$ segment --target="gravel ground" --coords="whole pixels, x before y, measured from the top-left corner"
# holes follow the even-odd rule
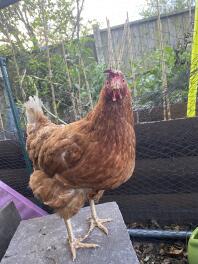
[[[160,241],[139,241],[133,240],[133,246],[140,262],[140,264],[188,264],[187,257],[187,241],[170,241],[166,242]],[[194,230],[196,226],[192,224],[186,226],[182,226],[174,224],[175,225],[160,226],[155,220],[151,220],[148,224],[133,223],[128,225],[129,228],[138,228],[153,229],[172,230],[176,231],[187,230]]]

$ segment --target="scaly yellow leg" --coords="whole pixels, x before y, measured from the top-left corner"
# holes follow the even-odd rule
[[[103,231],[107,236],[108,234],[108,229],[102,224],[104,223],[112,221],[113,220],[109,218],[105,219],[102,219],[98,218],[96,211],[94,200],[90,200],[91,216],[90,220],[89,218],[90,223],[90,227],[87,234],[84,238],[88,237],[89,235],[94,229],[96,227]]]
[[[73,259],[73,262],[76,258],[76,249],[81,248],[95,248],[99,246],[97,244],[89,243],[82,243],[82,241],[88,236],[86,236],[83,238],[76,239],[73,234],[72,226],[71,224],[71,220],[69,219],[66,220],[64,219],[66,226],[68,234],[68,242],[70,246],[71,251]]]

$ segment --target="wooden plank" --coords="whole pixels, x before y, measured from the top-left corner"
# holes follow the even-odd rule
[[[138,34],[137,27],[136,27],[132,25],[130,25],[131,33],[132,37],[133,49],[133,54],[131,54],[131,58],[133,55],[134,60],[137,59],[139,52],[138,38]]]
[[[103,49],[101,37],[100,32],[99,26],[97,24],[96,27],[95,25],[93,29],[94,31],[94,37],[96,49],[97,57],[99,63],[103,63],[105,62],[104,58]]]
[[[128,182],[124,184],[119,188],[108,192],[110,194],[115,195],[130,195],[143,194],[147,195],[152,194],[164,194],[195,193],[197,192],[198,180],[197,174],[198,170],[198,156],[185,158],[170,159],[136,160],[136,166],[135,171],[133,176]]]
[[[178,158],[184,157],[183,163],[190,162],[187,157],[193,157],[198,156],[198,133],[196,132],[198,129],[198,118],[193,118],[191,119],[182,119],[158,122],[154,122],[138,124],[135,127],[137,142],[137,147],[136,156],[137,160],[147,160],[145,159],[154,160],[150,164],[154,168],[159,171],[158,168],[167,170],[161,166],[164,163],[159,159],[168,159],[171,163],[175,162],[175,166],[174,171],[177,170],[177,157]],[[189,168],[189,172],[191,175],[191,170],[198,167],[193,164],[193,167]],[[159,160],[161,165],[157,166]],[[178,164],[180,164],[179,160]]]

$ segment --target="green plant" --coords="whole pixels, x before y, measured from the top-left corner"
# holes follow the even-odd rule
[[[138,61],[132,65],[136,76],[135,81],[136,92],[135,105],[135,109],[146,108],[152,108],[158,106],[162,106],[162,97],[163,95],[161,85],[162,87],[161,74],[161,62],[160,64],[161,56],[160,51],[156,50],[151,53],[146,55],[143,59]],[[185,102],[186,100],[188,89],[188,81],[190,58],[190,50],[182,49],[177,50],[170,47],[165,47],[164,50],[166,67],[166,71],[168,84],[168,96],[171,104],[181,102]]]

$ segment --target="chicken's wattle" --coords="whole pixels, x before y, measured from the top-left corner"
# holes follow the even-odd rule
[[[112,101],[114,101],[114,102],[118,100],[116,99],[122,99],[122,97],[121,93],[119,89],[116,89],[112,91]]]

